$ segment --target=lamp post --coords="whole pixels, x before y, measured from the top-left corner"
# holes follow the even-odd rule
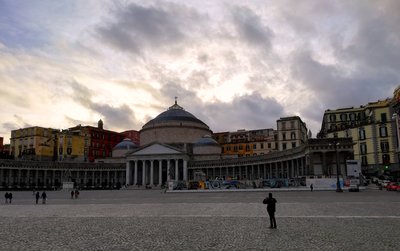
[[[336,173],[337,181],[336,188],[336,192],[343,192],[342,188],[341,190],[339,175],[339,155],[337,150],[337,146],[339,145],[337,134],[335,134],[332,143],[334,145],[336,160]]]

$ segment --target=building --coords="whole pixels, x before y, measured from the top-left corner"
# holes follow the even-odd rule
[[[299,116],[288,117],[280,118],[277,122],[277,136],[278,134],[277,143],[278,147],[276,148],[280,151],[296,148],[297,147],[306,144],[308,137],[308,133],[306,125]]]
[[[233,157],[254,156],[266,154],[272,151],[276,150],[275,145],[275,131],[271,129],[246,130],[242,129],[235,132],[221,132],[212,134],[214,138],[222,147],[222,153],[224,157]]]
[[[244,130],[244,129],[233,132],[224,132],[214,133],[213,137],[222,147],[222,154],[225,156],[235,156],[240,157],[247,156],[254,156],[267,154],[274,151],[282,151],[298,147],[306,144],[308,136],[306,124],[297,116],[290,117],[284,117],[277,120],[277,130],[272,129]]]
[[[10,142],[11,154],[14,159],[23,160],[40,160],[47,161],[51,160],[55,161],[58,157],[57,144],[59,130],[51,128],[47,128],[35,126],[11,131],[11,137]]]
[[[108,130],[103,129],[103,121],[99,119],[97,127],[89,126],[84,126],[80,125],[68,129],[69,131],[74,132],[84,137],[83,162],[93,162],[96,160],[94,159],[111,157],[113,148],[125,138],[123,134],[116,132]]]
[[[68,130],[63,130],[59,133],[58,140],[58,161],[71,162],[85,162],[84,148],[85,150],[85,137],[83,131],[79,130],[67,129]]]
[[[397,146],[396,125],[396,121],[392,120],[393,109],[392,106],[392,99],[386,99],[375,102],[371,102],[365,105],[358,107],[341,108],[334,110],[325,110],[320,132],[318,137],[323,138],[332,138],[336,135],[339,137],[349,137],[353,139],[354,145],[354,159],[360,160],[364,174],[377,175],[387,174],[391,171],[398,172],[398,157],[396,153]]]
[[[132,142],[139,146],[140,144],[140,135],[139,131],[135,130],[129,130],[121,132],[125,137],[126,138],[130,139]]]

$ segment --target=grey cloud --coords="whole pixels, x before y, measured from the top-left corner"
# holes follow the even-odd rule
[[[97,32],[100,38],[111,45],[120,50],[131,52],[135,54],[140,54],[147,48],[154,50],[160,47],[168,46],[179,43],[187,38],[187,34],[195,30],[202,29],[199,14],[193,10],[181,5],[163,2],[153,6],[142,6],[134,3],[118,8],[114,12],[115,20],[97,28]]]
[[[91,90],[85,86],[73,80],[70,85],[72,87],[74,100],[81,104],[86,108],[99,113],[104,116],[103,121],[104,119],[105,127],[110,124],[110,127],[122,128],[131,129],[135,129],[139,126],[136,122],[134,111],[130,107],[125,104],[119,107],[114,107],[107,104],[102,104],[94,103],[91,99]]]
[[[233,18],[233,23],[240,38],[252,45],[262,46],[268,49],[272,48],[271,47],[271,38],[273,37],[273,33],[271,29],[267,26],[263,24],[259,16],[256,15],[251,9],[244,7],[235,7],[232,12]]]

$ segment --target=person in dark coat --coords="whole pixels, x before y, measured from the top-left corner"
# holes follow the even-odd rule
[[[269,215],[270,221],[270,228],[277,228],[275,217],[276,205],[277,201],[276,199],[272,197],[272,193],[269,193],[269,196],[263,200],[263,204],[267,204],[267,210]]]
[[[35,196],[36,198],[36,203],[37,205],[40,197],[40,193],[38,192],[37,191]]]
[[[7,191],[4,196],[5,198],[5,202],[7,205],[8,201],[9,195]]]
[[[311,184],[310,187],[311,192],[313,192],[313,184]]]
[[[44,190],[41,196],[42,198],[42,204],[46,204],[47,194],[45,192]]]
[[[10,205],[12,202],[12,200],[13,196],[11,192],[8,194],[8,198]]]
[[[70,194],[71,194],[71,199],[75,198],[74,197],[74,191],[72,190]]]

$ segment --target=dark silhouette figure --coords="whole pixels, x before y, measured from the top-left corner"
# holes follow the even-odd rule
[[[8,201],[9,195],[7,191],[4,196],[5,198],[5,202],[7,205]]]
[[[74,197],[74,191],[72,189],[71,194],[71,199],[75,198]]]
[[[40,193],[38,192],[37,191],[35,196],[36,200],[36,203],[37,205],[40,197]]]
[[[267,210],[269,215],[270,221],[270,228],[277,228],[275,217],[276,205],[277,201],[276,199],[272,197],[272,193],[269,193],[269,196],[263,200],[263,204],[267,204]]]
[[[12,200],[13,196],[11,192],[8,194],[8,198],[10,205],[12,202]]]
[[[311,184],[310,187],[311,192],[313,192],[313,184]]]
[[[46,204],[47,194],[45,192],[44,190],[41,196],[42,198],[42,204]]]
[[[77,190],[75,190],[75,199],[78,199],[79,197],[79,191]]]

